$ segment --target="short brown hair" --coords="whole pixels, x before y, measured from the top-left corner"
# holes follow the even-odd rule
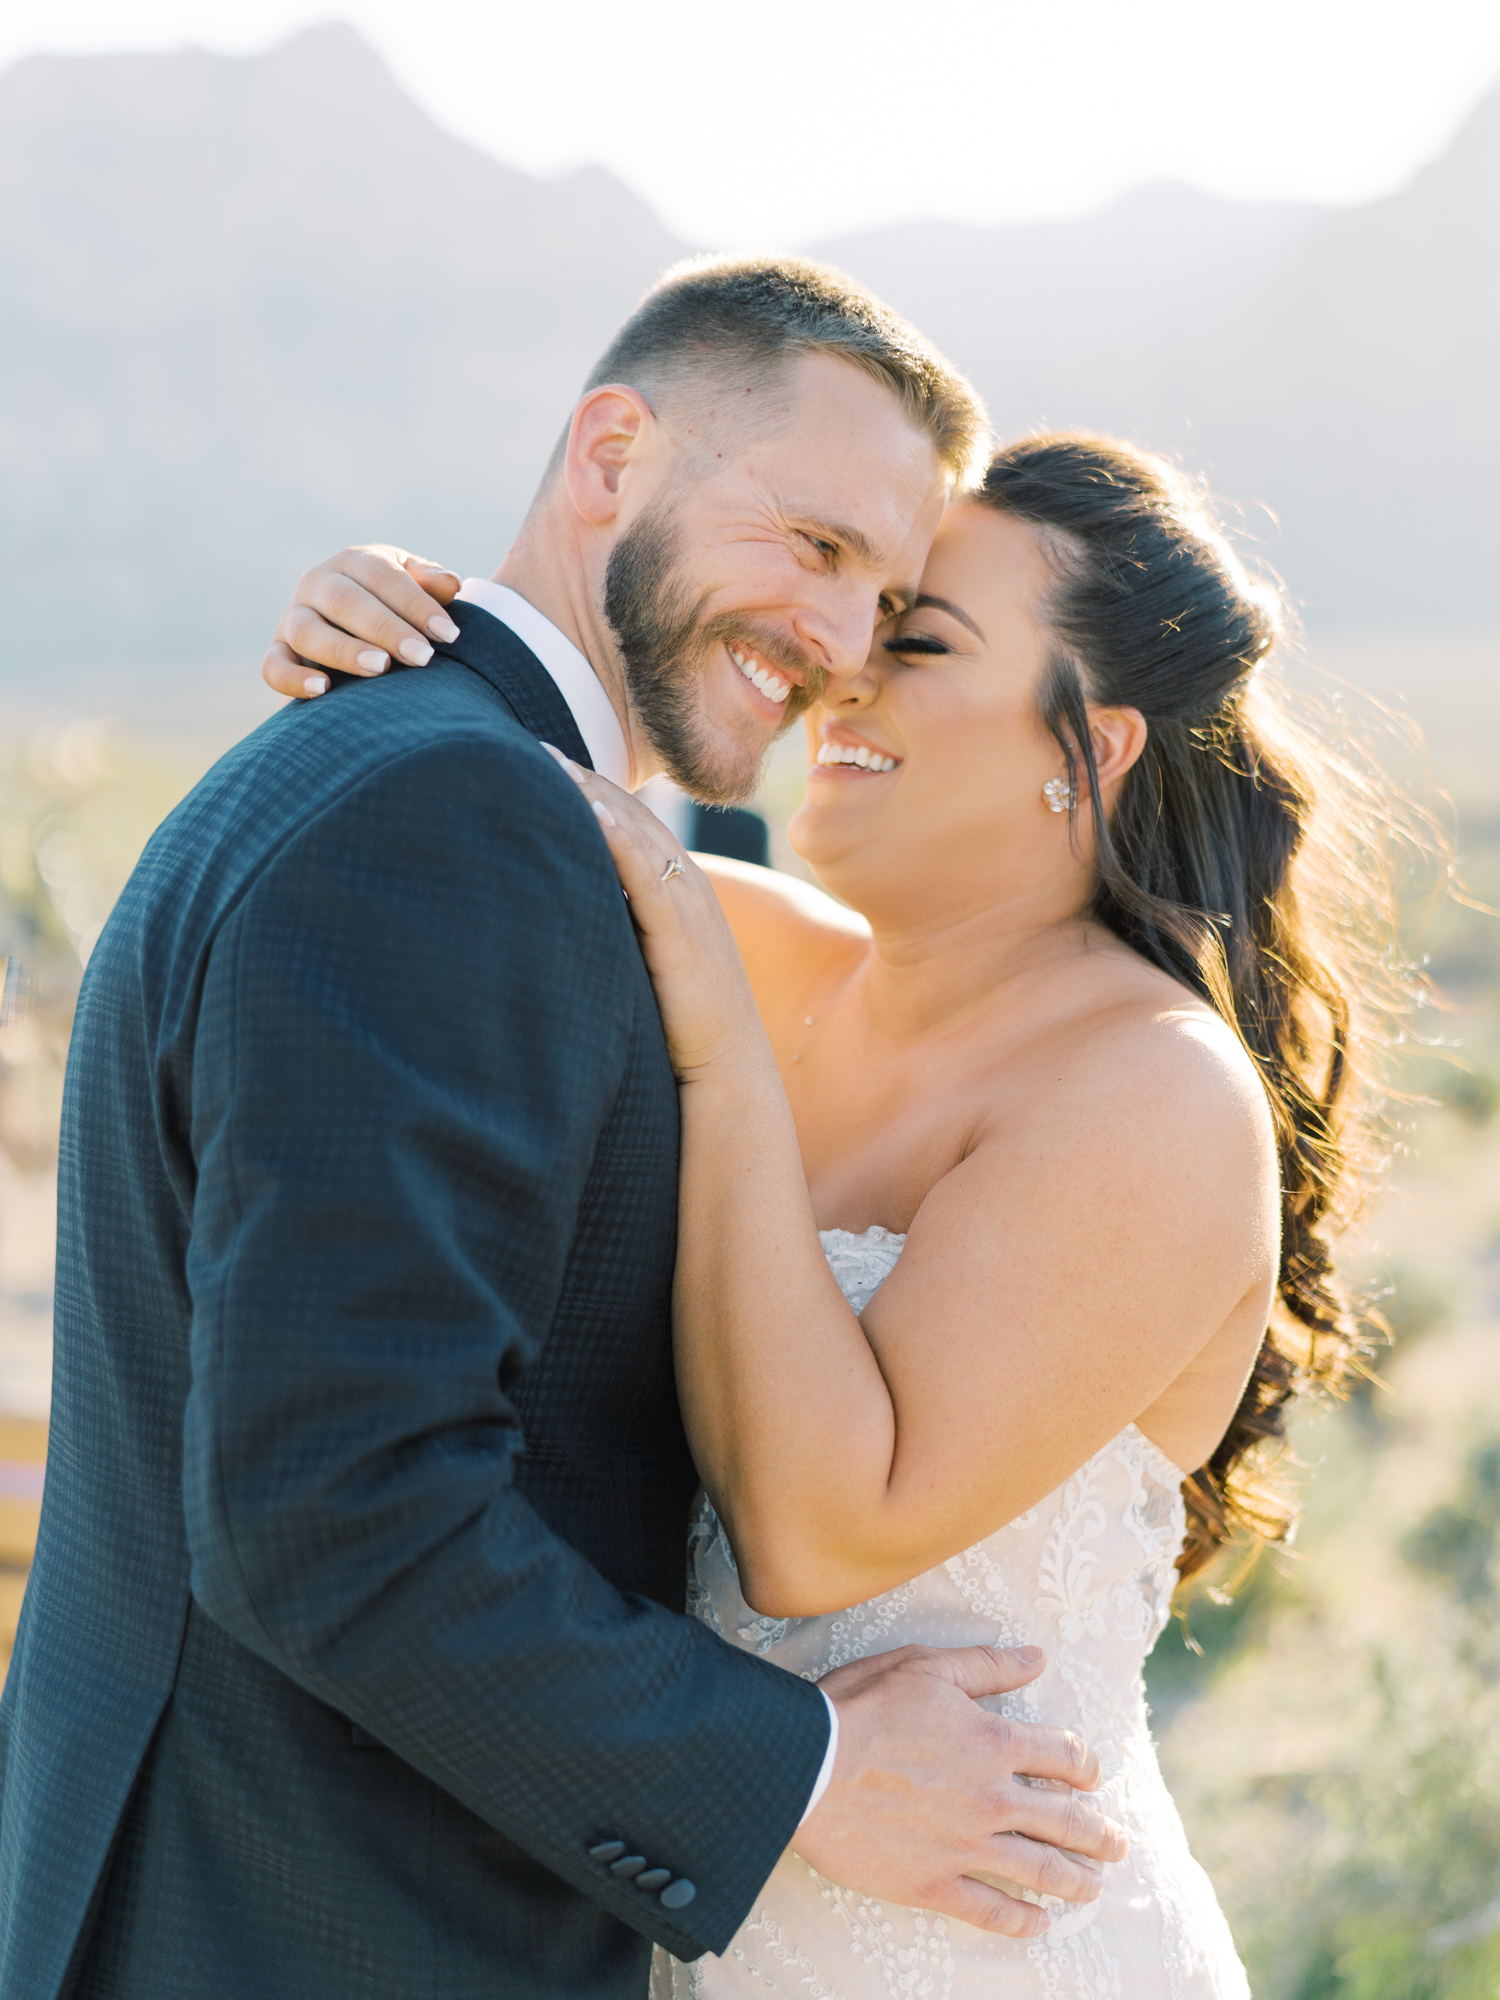
[[[798,258],[702,256],[674,265],[649,291],[591,372],[584,392],[611,382],[625,383],[646,395],[693,376],[772,384],[799,354],[822,352],[846,361],[890,388],[913,423],[925,431],[960,487],[978,475],[988,435],[988,416],[976,391],[919,332],[850,277],[831,267]]]

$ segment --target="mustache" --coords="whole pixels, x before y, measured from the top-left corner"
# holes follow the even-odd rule
[[[733,614],[720,614],[707,621],[700,629],[700,638],[706,648],[716,642],[747,644],[768,665],[782,670],[791,683],[791,691],[784,706],[787,723],[822,700],[827,681],[827,671],[784,635],[761,625],[755,619]]]

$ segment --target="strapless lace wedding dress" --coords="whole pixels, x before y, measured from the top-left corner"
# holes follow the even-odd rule
[[[1097,1803],[1131,1835],[1129,1857],[1106,1870],[1102,1896],[1086,1907],[1039,1897],[1053,1919],[1050,1933],[1030,1941],[1005,1939],[943,1916],[878,1901],[823,1878],[788,1849],[726,1952],[685,1966],[656,1951],[651,2000],[980,2000],[1248,2000],[1249,1985],[1207,1877],[1196,1863],[1157,1764],[1144,1699],[1142,1664],[1166,1623],[1185,1526],[1179,1469],[1132,1424],[1046,1499],[994,1535],[908,1583],[843,1612],[802,1619],[760,1618],[740,1595],[732,1550],[708,1500],[701,1497],[689,1537],[689,1607],[727,1641],[811,1679],[853,1660],[907,1645],[1037,1644],[1048,1662],[1037,1682],[991,1704],[1012,1717],[1070,1727],[1096,1750],[1104,1772]],[[862,1235],[822,1232],[830,1267],[854,1310],[860,1313],[899,1259],[905,1238],[876,1227]]]

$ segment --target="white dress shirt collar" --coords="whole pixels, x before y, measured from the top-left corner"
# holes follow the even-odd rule
[[[556,685],[574,719],[596,771],[625,788],[630,784],[630,759],[627,741],[612,702],[587,658],[555,624],[513,589],[488,579],[466,578],[457,594],[458,601],[477,605],[510,629],[535,655]]]

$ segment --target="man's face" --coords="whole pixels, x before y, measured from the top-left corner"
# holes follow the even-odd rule
[[[752,794],[765,753],[776,736],[829,686],[863,669],[877,624],[911,602],[945,502],[947,478],[931,439],[905,415],[891,390],[847,363],[819,354],[801,358],[774,393],[778,415],[767,425],[712,407],[673,448],[678,468],[624,528],[608,560],[604,608],[621,648],[630,708],[672,777],[701,800],[728,804]]]

